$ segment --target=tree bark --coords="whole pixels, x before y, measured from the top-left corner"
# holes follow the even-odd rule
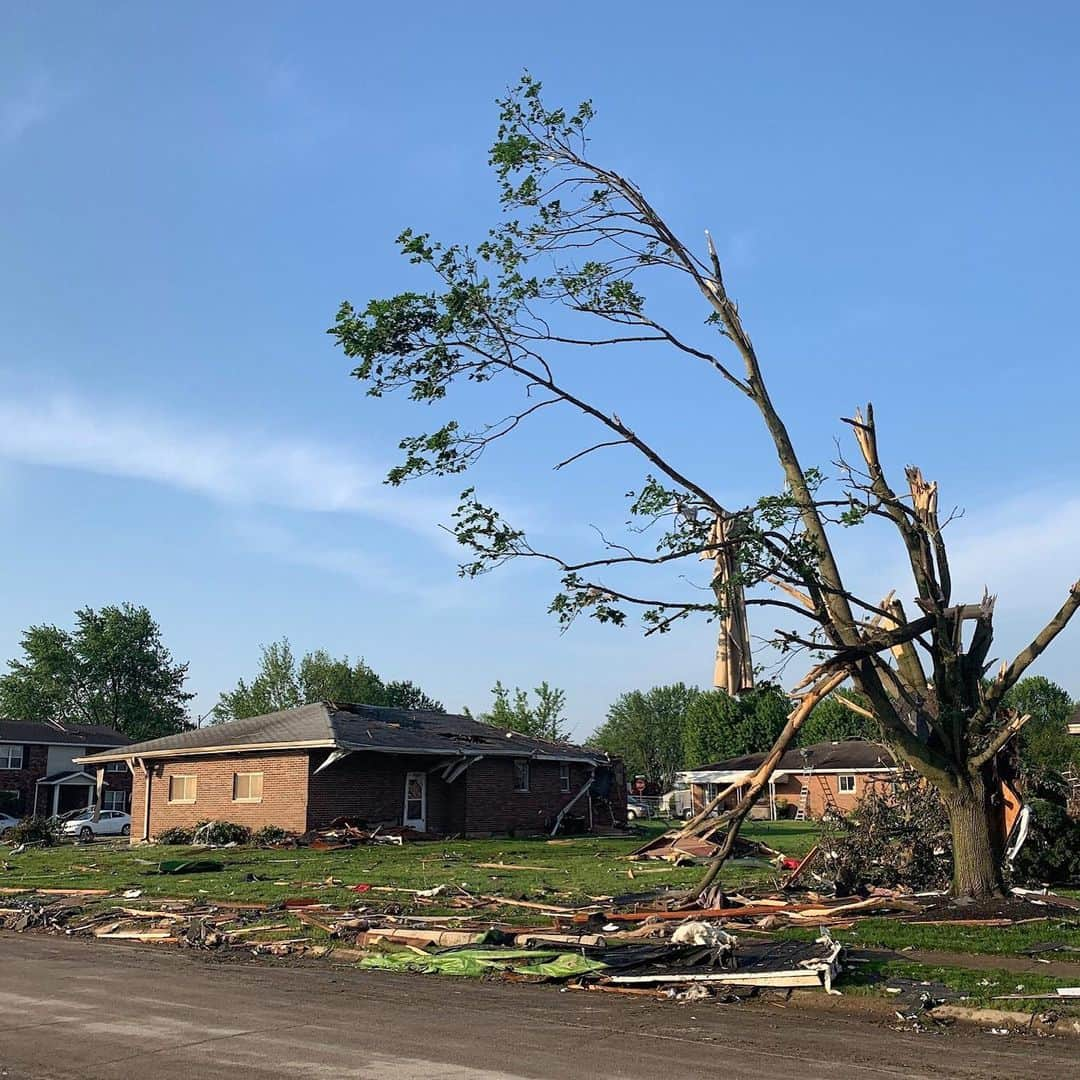
[[[951,829],[954,868],[951,894],[955,897],[982,899],[1004,895],[999,830],[996,826],[997,810],[994,804],[992,790],[988,788],[984,772],[959,778],[954,788],[943,794]]]

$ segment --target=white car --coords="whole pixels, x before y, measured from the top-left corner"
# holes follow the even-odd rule
[[[10,829],[19,824],[20,819],[11,816],[0,812],[0,840],[4,837]]]
[[[129,814],[120,811],[106,810],[100,811],[99,820],[94,821],[94,811],[89,809],[64,821],[62,828],[63,836],[74,837],[86,842],[97,836],[130,835],[131,827],[131,819]]]

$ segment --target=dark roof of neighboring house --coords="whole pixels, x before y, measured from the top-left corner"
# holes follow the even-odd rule
[[[124,746],[130,743],[129,739],[114,729],[105,726],[68,724],[63,727],[52,723],[14,721],[0,719],[0,742],[45,745],[60,745],[83,746],[90,748]]]
[[[124,747],[122,755],[115,752],[94,755],[84,760],[90,762],[125,757],[166,757],[255,749],[323,747],[360,751],[523,757],[542,757],[567,761],[602,762],[608,760],[605,754],[566,743],[532,738],[459,715],[328,702],[319,702],[290,709],[210,726]]]
[[[784,754],[777,767],[777,771],[788,772],[802,772],[808,765],[815,771],[840,771],[852,769],[896,768],[896,760],[888,748],[881,744],[859,739],[849,739],[844,741],[816,743],[804,748],[807,753],[805,760],[800,748],[790,749]],[[736,757],[687,771],[694,772],[732,772],[753,771],[765,761],[766,753],[757,753]]]

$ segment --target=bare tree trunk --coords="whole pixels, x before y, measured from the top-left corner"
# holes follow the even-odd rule
[[[1005,894],[1002,875],[999,830],[995,827],[997,816],[984,774],[958,778],[955,788],[943,793],[951,830],[954,863],[952,889],[952,896],[981,899]]]

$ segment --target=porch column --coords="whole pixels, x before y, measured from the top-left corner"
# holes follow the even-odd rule
[[[102,807],[104,775],[105,770],[103,765],[96,766],[96,781],[92,803],[94,810],[94,815],[93,819],[95,822],[99,821]]]
[[[60,790],[60,784],[55,782],[52,786],[53,788],[53,799],[52,816],[54,817],[58,816],[58,810]]]

